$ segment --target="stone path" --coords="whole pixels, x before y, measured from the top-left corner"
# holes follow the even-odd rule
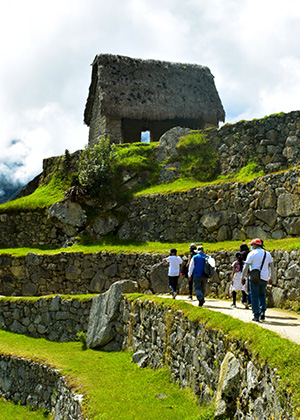
[[[300,344],[300,315],[294,312],[292,312],[275,308],[268,308],[266,312],[266,317],[265,321],[255,324],[273,331],[277,333],[281,336],[295,342],[295,343]],[[231,307],[232,301],[228,301],[206,298],[205,301],[204,308],[224,313],[245,322],[251,322],[253,315],[251,309],[245,309],[243,304],[237,302],[237,307],[235,308]],[[188,299],[188,296],[178,295],[175,299],[181,300],[194,305],[194,306],[198,306],[198,300],[194,297],[192,301]],[[163,297],[170,297],[170,295],[163,295]]]

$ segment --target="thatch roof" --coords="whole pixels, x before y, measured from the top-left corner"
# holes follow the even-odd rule
[[[96,56],[92,65],[92,78],[85,110],[84,121],[89,126],[91,121],[93,104],[96,95],[99,94],[101,113],[110,117],[155,120],[166,120],[178,118],[199,120],[208,123],[217,124],[225,119],[225,113],[214,83],[214,78],[210,71],[207,67],[194,64],[173,63],[163,61],[135,59],[117,55],[101,54]]]

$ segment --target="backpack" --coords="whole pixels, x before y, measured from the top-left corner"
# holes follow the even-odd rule
[[[215,272],[215,267],[211,267],[213,266],[209,263],[209,257],[206,257],[204,262],[203,271],[203,276],[207,278],[212,278]]]

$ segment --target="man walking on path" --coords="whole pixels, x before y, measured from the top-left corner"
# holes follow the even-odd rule
[[[170,250],[170,256],[166,258],[163,259],[163,262],[168,262],[169,264],[168,278],[169,280],[169,287],[171,291],[173,299],[175,299],[177,295],[178,280],[180,272],[180,265],[184,261],[182,261],[181,257],[177,256],[177,250],[174,248]]]
[[[248,255],[243,269],[242,276],[243,283],[246,281],[246,276],[251,265],[251,269],[249,274],[250,282],[250,289],[253,317],[252,321],[258,322],[265,319],[266,305],[266,288],[268,283],[272,285],[274,276],[274,266],[272,257],[270,253],[263,249],[263,242],[258,238],[254,238],[249,244],[251,247],[251,251]],[[251,272],[254,270],[260,270],[260,279],[256,282],[251,281]]]
[[[203,306],[204,302],[206,285],[207,279],[203,274],[204,262],[206,257],[207,257],[204,251],[203,247],[198,247],[199,253],[193,256],[190,262],[189,267],[188,277],[190,282],[193,276],[195,294],[199,302],[199,306]]]

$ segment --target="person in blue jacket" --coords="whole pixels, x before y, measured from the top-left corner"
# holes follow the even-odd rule
[[[193,256],[189,265],[189,270],[188,274],[189,280],[193,277],[195,293],[199,302],[199,306],[203,306],[205,302],[205,291],[206,287],[207,279],[203,274],[204,262],[207,256],[204,252],[203,247],[198,247],[198,251],[199,253]]]

